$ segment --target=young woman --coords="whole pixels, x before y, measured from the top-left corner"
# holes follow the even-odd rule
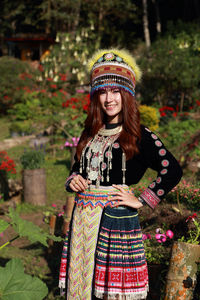
[[[96,52],[89,64],[91,75],[91,104],[89,113],[85,123],[85,127],[77,147],[76,161],[66,182],[66,190],[76,193],[74,209],[72,215],[70,230],[66,238],[64,245],[60,271],[60,288],[66,288],[66,299],[88,300],[96,298],[101,299],[146,299],[148,291],[148,275],[141,230],[138,219],[138,210],[144,205],[148,205],[153,209],[162,199],[179,181],[182,175],[181,168],[176,160],[156,135],[147,128],[140,124],[140,118],[135,96],[135,83],[140,80],[141,73],[139,68],[130,54],[121,50],[111,49]],[[158,171],[157,177],[137,199],[129,186],[138,183],[148,168]]]

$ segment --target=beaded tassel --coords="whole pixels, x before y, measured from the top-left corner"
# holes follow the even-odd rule
[[[123,180],[122,181],[124,185],[126,180],[126,178],[125,180],[126,166],[126,156],[124,152],[122,154],[122,168],[123,176]]]

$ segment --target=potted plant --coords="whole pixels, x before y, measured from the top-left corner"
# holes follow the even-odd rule
[[[46,178],[45,169],[43,168],[45,159],[45,155],[43,150],[33,149],[29,149],[31,150],[25,150],[20,159],[22,165],[23,171],[23,187],[24,201],[31,204],[36,205],[46,205]]]
[[[193,299],[193,294],[195,287],[196,283],[197,263],[200,262],[200,221],[196,213],[192,214],[194,215],[188,217],[186,220],[189,229],[187,235],[180,238],[178,241],[174,242],[172,249],[172,253],[168,272],[167,277],[166,287],[165,294],[165,300],[170,299],[186,299],[188,300]]]

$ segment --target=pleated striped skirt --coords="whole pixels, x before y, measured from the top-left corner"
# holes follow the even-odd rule
[[[142,238],[142,234],[138,218],[138,213],[136,209],[122,206],[112,208],[113,202],[108,200],[108,192],[115,190],[113,187],[101,187],[98,189],[93,188],[77,195],[75,199],[75,206],[72,217],[70,232],[67,234],[63,249],[60,271],[60,281],[59,286],[66,289],[66,299],[71,300],[91,300],[94,294],[99,299],[116,299],[120,300],[143,299],[147,298],[148,286],[148,277],[147,266]],[[128,189],[128,187],[123,188]]]

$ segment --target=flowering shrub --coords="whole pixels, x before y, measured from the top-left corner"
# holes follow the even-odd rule
[[[76,137],[72,137],[71,141],[66,140],[68,141],[66,141],[64,146],[67,147],[76,147],[77,146],[79,141],[79,136],[78,138]]]
[[[6,151],[0,151],[0,171],[5,171],[6,173],[11,172],[9,173],[14,174],[16,173],[15,164],[13,160],[9,157]]]
[[[170,255],[169,243],[172,241],[174,235],[172,231],[168,229],[165,233],[162,228],[157,228],[155,233],[153,237],[153,235],[148,233],[144,234],[143,235],[143,239],[144,243],[145,253],[148,263],[157,263],[155,264],[163,263],[169,259]]]
[[[88,94],[79,94],[75,97],[72,97],[64,102],[62,104],[65,114],[66,125],[64,127],[65,131],[67,134],[67,138],[71,139],[70,140],[69,143],[73,142],[72,137],[80,137],[82,131],[84,127],[84,123],[87,116],[87,112],[90,104],[90,95]]]
[[[1,80],[0,91],[0,113],[7,113],[8,109],[12,108],[14,104],[21,102],[22,96],[25,90],[33,90],[37,85],[36,79],[38,74],[36,70],[31,67],[29,63],[20,60],[12,57],[2,56],[4,57],[0,57],[0,76]]]
[[[200,221],[197,215],[197,213],[192,214],[194,215],[188,217],[185,222],[188,223],[188,227],[190,227],[188,232],[187,235],[188,236],[184,236],[178,240],[180,241],[193,244],[199,244],[200,242]],[[189,226],[190,225],[192,226]]]
[[[177,196],[180,200],[180,202],[182,202],[186,204],[189,209],[196,210],[200,209],[200,200],[199,202],[200,196],[200,188],[198,184],[193,184],[183,179],[176,187],[172,189],[172,191],[168,194],[167,199],[173,201],[177,201]]]
[[[189,106],[188,105],[187,111],[181,112],[180,109],[179,105],[173,106],[175,107],[169,106],[164,106],[159,108],[159,111],[161,119],[161,123],[167,123],[170,119],[174,119],[178,118],[180,120],[184,120],[190,118],[190,112],[195,112],[199,110],[200,108],[200,101],[197,99],[193,101],[193,105]]]

